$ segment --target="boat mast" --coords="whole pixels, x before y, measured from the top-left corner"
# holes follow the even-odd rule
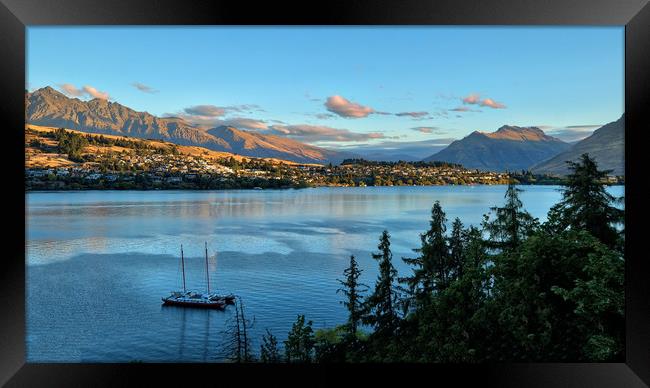
[[[183,248],[181,243],[181,254],[182,268],[183,286],[184,294],[186,291],[185,276],[184,267],[184,263]]]
[[[207,242],[205,242],[205,257],[206,269],[207,287],[208,294],[210,294],[210,284],[209,280],[208,261],[208,255]]]

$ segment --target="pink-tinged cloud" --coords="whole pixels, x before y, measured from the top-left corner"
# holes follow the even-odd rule
[[[335,95],[327,98],[327,100],[324,104],[328,111],[332,112],[342,117],[349,118],[363,118],[375,112],[373,108],[362,105],[348,100],[341,96]]]
[[[449,111],[462,112],[481,112],[480,110],[474,109],[469,108],[471,107],[464,106],[460,106],[452,109],[449,109]]]
[[[94,98],[105,100],[108,100],[110,97],[108,93],[104,92],[102,92],[91,86],[85,85],[87,86],[83,86],[83,91],[87,94]]]
[[[498,102],[490,98],[481,99],[479,94],[473,93],[466,97],[462,98],[462,102],[465,104],[478,105],[495,109],[504,109],[507,107],[503,104]],[[456,110],[459,111],[457,107]]]
[[[61,91],[65,94],[69,96],[77,97],[88,96],[94,98],[106,100],[110,99],[109,93],[102,92],[91,86],[87,85],[84,86],[80,89],[71,84],[66,83],[59,85]]]
[[[275,125],[271,126],[271,131],[276,134],[283,136],[308,142],[352,142],[365,141],[371,139],[380,139],[385,138],[384,134],[378,132],[366,133],[353,132],[347,129],[343,129],[314,125],[300,124],[298,125]]]
[[[420,132],[429,134],[434,132],[434,131],[438,129],[437,127],[415,127],[410,129]]]
[[[505,109],[506,107],[505,105],[497,102],[489,98],[485,98],[487,99],[482,100],[480,104],[482,106],[489,107],[495,109]]]
[[[84,95],[84,92],[80,89],[76,88],[75,86],[71,84],[66,83],[64,84],[60,84],[59,87],[61,91],[65,94],[69,96],[80,97]]]
[[[480,95],[476,94],[473,93],[466,97],[465,97],[462,99],[463,103],[468,104],[475,104],[479,103],[480,99]]]

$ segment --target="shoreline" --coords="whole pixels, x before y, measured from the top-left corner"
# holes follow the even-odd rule
[[[381,186],[320,186],[296,188],[292,187],[286,188],[267,188],[263,189],[243,188],[211,189],[211,188],[202,189],[192,188],[162,188],[140,189],[135,188],[123,189],[110,188],[102,189],[93,188],[85,189],[67,189],[25,190],[25,193],[58,193],[81,192],[171,192],[175,191],[180,192],[211,192],[234,191],[280,191],[312,189],[331,188],[351,189],[384,188],[421,187],[481,187],[492,186],[496,187],[503,186],[507,186],[507,184],[475,184],[471,185],[423,185]],[[564,185],[558,184],[534,184],[529,183],[525,184],[520,184],[517,186],[554,186],[561,187]],[[625,187],[625,184],[607,184],[606,187]]]

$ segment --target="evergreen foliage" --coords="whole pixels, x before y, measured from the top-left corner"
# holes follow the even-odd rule
[[[579,163],[568,161],[570,172],[568,176],[562,200],[551,209],[552,214],[551,227],[557,231],[569,229],[585,230],[611,248],[622,248],[619,233],[615,227],[623,222],[624,211],[615,207],[616,198],[606,192],[605,187],[601,182],[611,170],[598,170],[596,163],[588,154],[582,154]]]
[[[262,336],[262,342],[260,350],[260,361],[264,363],[277,363],[281,362],[281,358],[279,352],[277,338],[266,328],[266,334]]]
[[[350,255],[350,265],[344,271],[345,280],[338,280],[343,287],[336,291],[343,293],[347,300],[340,302],[345,306],[348,311],[348,321],[346,325],[346,337],[348,341],[352,341],[356,338],[358,326],[361,320],[363,313],[363,305],[361,292],[365,291],[367,287],[366,285],[358,282],[358,279],[361,274],[362,270],[360,270],[354,255]]]
[[[523,362],[622,362],[624,355],[624,307],[623,211],[616,207],[617,199],[605,192],[603,176],[591,158],[584,154],[580,162],[572,164],[573,174],[567,179],[562,201],[549,211],[548,221],[542,224],[526,212],[519,197],[521,191],[511,181],[505,193],[505,203],[500,207],[493,207],[479,228],[473,226],[465,227],[459,219],[454,219],[449,235],[446,229],[446,215],[437,201],[432,208],[429,230],[421,235],[421,247],[413,250],[419,254],[416,258],[403,258],[411,266],[412,274],[399,279],[405,295],[398,297],[392,290],[396,272],[392,265],[388,231],[382,234],[378,253],[372,255],[379,263],[379,275],[374,292],[364,300],[368,312],[364,319],[374,330],[367,338],[358,336],[354,348],[341,345],[349,326],[319,331],[317,350],[319,362],[364,361],[433,362],[483,362],[500,361]],[[400,319],[394,312],[397,304],[406,306]]]
[[[314,349],[315,341],[312,326],[312,321],[305,322],[305,315],[298,315],[296,322],[294,323],[286,341],[284,342],[285,346],[286,361],[290,363],[309,363],[313,360],[314,354]]]
[[[398,321],[397,310],[397,294],[395,286],[397,271],[392,263],[392,253],[390,247],[390,234],[384,229],[380,238],[380,242],[378,246],[379,252],[372,254],[372,257],[379,262],[379,274],[373,291],[367,298],[365,304],[366,315],[363,318],[364,323],[373,326],[376,336],[387,336],[391,335],[396,327]]]

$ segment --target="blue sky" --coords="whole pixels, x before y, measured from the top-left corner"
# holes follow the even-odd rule
[[[624,27],[422,27],[29,27],[27,33],[27,89],[34,90],[48,85],[81,99],[100,97],[160,116],[178,116],[205,127],[229,123],[244,129],[276,134],[319,145],[338,147],[438,141],[442,144],[463,137],[475,130],[491,132],[503,125],[536,126],[569,142],[586,136],[599,126],[618,119],[624,111]]]

